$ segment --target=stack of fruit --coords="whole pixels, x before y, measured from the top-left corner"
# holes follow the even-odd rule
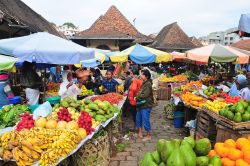
[[[200,89],[202,85],[202,83],[200,81],[191,81],[185,85],[181,85],[181,89],[184,90],[192,90],[195,89],[193,90]]]
[[[14,131],[6,132],[0,135],[0,152],[1,150],[0,156],[4,161],[8,161],[14,159],[19,166],[32,165],[36,163],[34,162],[39,162],[39,165],[45,166],[50,165],[55,165],[61,157],[65,157],[74,149],[75,149],[78,144],[82,138],[78,130],[53,129],[49,129],[45,128],[36,127],[29,130],[25,129],[20,131]]]
[[[223,166],[249,166],[250,164],[250,135],[247,140],[247,138],[239,138],[235,141],[232,139],[228,139],[223,143],[219,142],[215,144],[214,149],[209,152],[209,156],[212,157],[215,155],[219,155],[221,159],[222,163]]]
[[[227,106],[223,109],[219,111],[219,113],[220,115],[225,117],[237,123],[242,122],[250,121],[250,107],[249,105],[250,101],[246,102],[242,100],[241,99],[238,103],[231,105]]]
[[[82,84],[81,90],[81,94],[79,95],[84,96],[89,96],[94,95],[93,89],[92,91],[91,89],[89,90],[83,85]]]
[[[107,101],[111,104],[118,104],[123,98],[123,96],[117,93],[110,93],[106,94],[97,96],[91,98],[92,101],[98,100],[103,101]]]
[[[187,76],[183,74],[179,74],[181,75],[177,75],[172,77],[163,76],[159,77],[159,81],[164,82],[180,82],[187,81]]]
[[[3,107],[1,111],[0,109],[0,129],[2,128],[15,126],[16,124],[20,119],[19,115],[26,112],[29,113],[30,111],[28,106],[26,105],[7,105]]]
[[[58,92],[60,87],[60,83],[53,83],[51,82],[47,84],[47,88],[46,97],[51,97],[58,96]]]
[[[195,140],[191,137],[186,137],[182,140],[175,139],[173,140],[166,140],[162,139],[158,140],[157,145],[157,150],[152,153],[147,152],[144,156],[143,160],[140,163],[141,166],[166,166],[164,165],[171,166],[207,166],[209,165],[214,166],[218,166],[221,162],[221,158],[216,155],[210,158],[207,156],[209,152],[211,149],[211,144],[208,138],[201,139],[195,142]]]
[[[220,110],[224,108],[224,106],[225,108],[227,104],[224,102],[216,100],[213,101],[207,100],[205,104],[205,107],[209,110],[214,111],[212,112],[218,113],[219,111]]]
[[[216,89],[211,86],[210,86],[205,90],[202,92],[207,96],[212,98],[216,98],[219,94],[219,93]]]
[[[202,82],[207,83],[210,81],[215,81],[216,79],[216,77],[207,75],[206,75],[202,78]]]
[[[189,105],[200,108],[203,107],[206,101],[207,100],[202,97],[198,96],[197,95],[192,93],[188,91],[189,92],[187,92],[183,94],[182,95],[181,97],[184,102]]]

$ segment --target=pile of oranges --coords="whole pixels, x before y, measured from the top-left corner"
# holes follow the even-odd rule
[[[247,140],[247,138],[239,138],[235,141],[232,139],[227,139],[224,143],[220,142],[216,143],[214,147],[214,150],[211,150],[209,153],[209,157],[211,157],[217,154],[218,155],[221,157],[222,165],[225,166],[250,166],[250,135]]]
[[[181,88],[182,90],[193,89],[200,89],[202,85],[203,84],[199,81],[191,81],[185,85],[182,85]]]
[[[172,77],[162,76],[159,78],[160,81],[165,82],[180,82],[187,81],[188,80],[186,75],[182,74],[178,75]]]
[[[202,107],[204,106],[206,100],[202,97],[198,96],[197,95],[192,93],[188,91],[186,93],[182,94],[182,95],[181,97],[184,102],[189,105],[201,108]]]

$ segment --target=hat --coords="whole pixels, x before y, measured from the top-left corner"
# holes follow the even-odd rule
[[[0,81],[6,81],[10,78],[9,77],[8,73],[2,72],[0,74]]]
[[[246,80],[247,82],[247,79],[245,75],[241,74],[240,74],[236,76],[236,81],[240,84],[245,82]]]

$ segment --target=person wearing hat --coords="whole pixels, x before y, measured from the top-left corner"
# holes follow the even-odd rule
[[[58,94],[61,98],[61,100],[62,100],[67,97],[71,97],[75,99],[77,99],[77,96],[79,92],[79,90],[75,84],[74,84],[72,80],[73,80],[72,74],[71,72],[66,70],[62,72],[62,78],[63,82],[60,84],[60,88]]]
[[[136,127],[138,130],[138,137],[141,138],[143,137],[142,132],[142,125],[144,125],[144,129],[146,130],[147,134],[143,141],[146,141],[151,140],[151,136],[150,132],[151,130],[150,117],[150,112],[152,111],[153,101],[153,93],[151,77],[149,70],[142,70],[141,73],[141,79],[143,82],[140,88],[139,92],[136,97],[136,105],[137,109],[136,120]]]
[[[9,84],[8,83],[9,76],[8,74],[3,72],[4,73],[0,73],[0,109],[4,106],[9,104],[9,102],[8,98],[14,97],[13,93],[12,92]]]
[[[229,93],[230,96],[239,96],[244,100],[250,100],[250,90],[248,86],[248,81],[245,75],[240,74],[235,77],[235,82],[232,86]]]

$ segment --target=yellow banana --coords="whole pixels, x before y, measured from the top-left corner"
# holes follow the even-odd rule
[[[43,151],[40,147],[36,146],[33,146],[33,150],[39,153],[42,153]]]
[[[31,153],[32,154],[32,158],[35,159],[39,159],[40,158],[40,154],[33,150]]]
[[[18,147],[16,147],[12,150],[13,157],[18,163],[19,160],[19,156],[17,152]]]
[[[22,149],[25,154],[30,157],[32,157],[31,151],[32,153],[31,149],[30,149],[27,147],[23,145],[22,144]]]

